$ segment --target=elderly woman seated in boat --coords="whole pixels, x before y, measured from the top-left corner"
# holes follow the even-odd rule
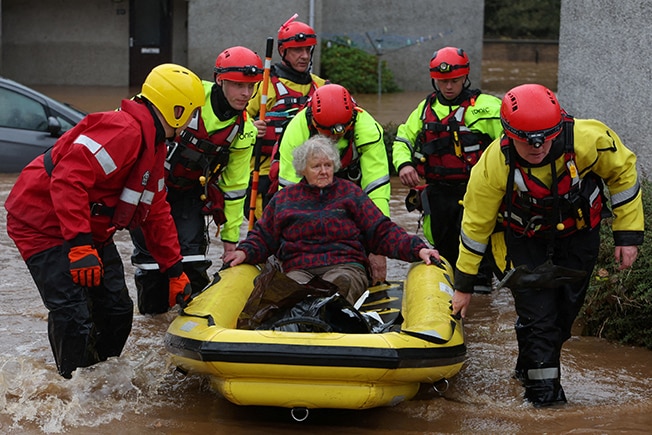
[[[369,272],[368,253],[372,253],[409,262],[423,261],[431,265],[431,258],[439,260],[439,251],[429,248],[417,235],[411,235],[384,215],[362,190],[352,182],[333,176],[340,169],[340,156],[333,142],[325,136],[313,136],[293,151],[293,165],[296,172],[303,179],[298,183],[284,188],[275,195],[245,239],[240,242],[235,250],[226,254],[223,260],[232,267],[241,263],[256,264],[264,263],[270,255],[275,255],[281,263],[284,274],[303,285],[316,276],[337,285],[340,294],[353,304],[364,293],[369,284]]]

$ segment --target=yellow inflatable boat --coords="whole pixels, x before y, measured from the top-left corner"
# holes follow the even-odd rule
[[[272,406],[306,410],[320,408],[360,409],[394,405],[414,397],[422,384],[435,384],[449,379],[458,373],[465,360],[466,349],[461,321],[452,316],[450,300],[453,292],[451,267],[445,263],[441,266],[413,263],[403,284],[396,283],[369,288],[371,295],[359,311],[391,312],[400,310],[403,322],[391,332],[360,334],[325,332],[292,332],[273,330],[236,330],[238,318],[253,289],[253,280],[260,272],[260,268],[249,265],[241,265],[221,271],[219,280],[193,299],[168,328],[165,339],[166,347],[172,355],[172,362],[181,372],[208,375],[213,387],[228,400],[239,405]]]

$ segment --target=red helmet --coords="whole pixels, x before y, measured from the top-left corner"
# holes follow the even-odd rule
[[[261,58],[253,51],[245,47],[237,46],[225,49],[216,59],[214,71],[216,79],[220,79],[238,82],[260,82],[263,78],[263,64]]]
[[[430,74],[433,79],[452,79],[468,75],[470,71],[470,65],[469,58],[463,49],[452,47],[444,47],[434,52],[430,62]]]
[[[562,129],[562,110],[554,93],[544,86],[537,84],[525,84],[515,87],[506,93],[502,100],[500,115],[505,134],[512,139],[523,140],[536,147],[540,146],[546,141],[554,138],[559,135]]]
[[[354,112],[356,105],[347,89],[340,85],[336,84],[328,84],[318,88],[312,96],[308,104],[311,111],[313,124],[319,130],[326,131],[332,134],[342,134],[350,128],[353,120]]]
[[[313,28],[303,22],[295,21],[296,16],[294,16],[290,19],[279,28],[277,40],[279,53],[281,54],[285,49],[293,47],[311,47],[317,44],[316,34]]]

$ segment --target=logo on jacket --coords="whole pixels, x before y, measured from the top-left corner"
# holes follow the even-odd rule
[[[246,132],[244,132],[239,135],[239,137],[241,140],[246,139],[252,139],[254,136],[254,132],[250,131]]]

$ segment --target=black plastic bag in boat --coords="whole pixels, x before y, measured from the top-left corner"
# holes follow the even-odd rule
[[[256,329],[264,322],[285,309],[293,307],[297,303],[310,296],[322,297],[331,295],[337,292],[337,286],[318,277],[314,277],[307,284],[300,284],[281,272],[279,263],[274,257],[266,262],[264,269],[254,280],[254,288],[238,319],[237,329]]]
[[[549,260],[531,270],[527,266],[522,265],[508,271],[505,276],[498,285],[498,289],[505,287],[512,289],[525,288],[539,288],[546,289],[555,288],[565,284],[572,285],[578,284],[585,279],[587,272],[582,270],[578,270],[556,265]]]
[[[403,321],[403,316],[399,313],[391,320],[387,322],[383,322],[382,318],[373,311],[369,312],[362,311],[361,314],[366,321],[369,325],[370,331],[372,333],[383,333],[395,331],[400,331],[401,324]]]
[[[309,296],[298,302],[293,306],[274,317],[257,328],[282,331],[305,332],[332,332],[362,334],[371,332],[370,325],[362,314],[354,306],[338,293],[325,297]]]

